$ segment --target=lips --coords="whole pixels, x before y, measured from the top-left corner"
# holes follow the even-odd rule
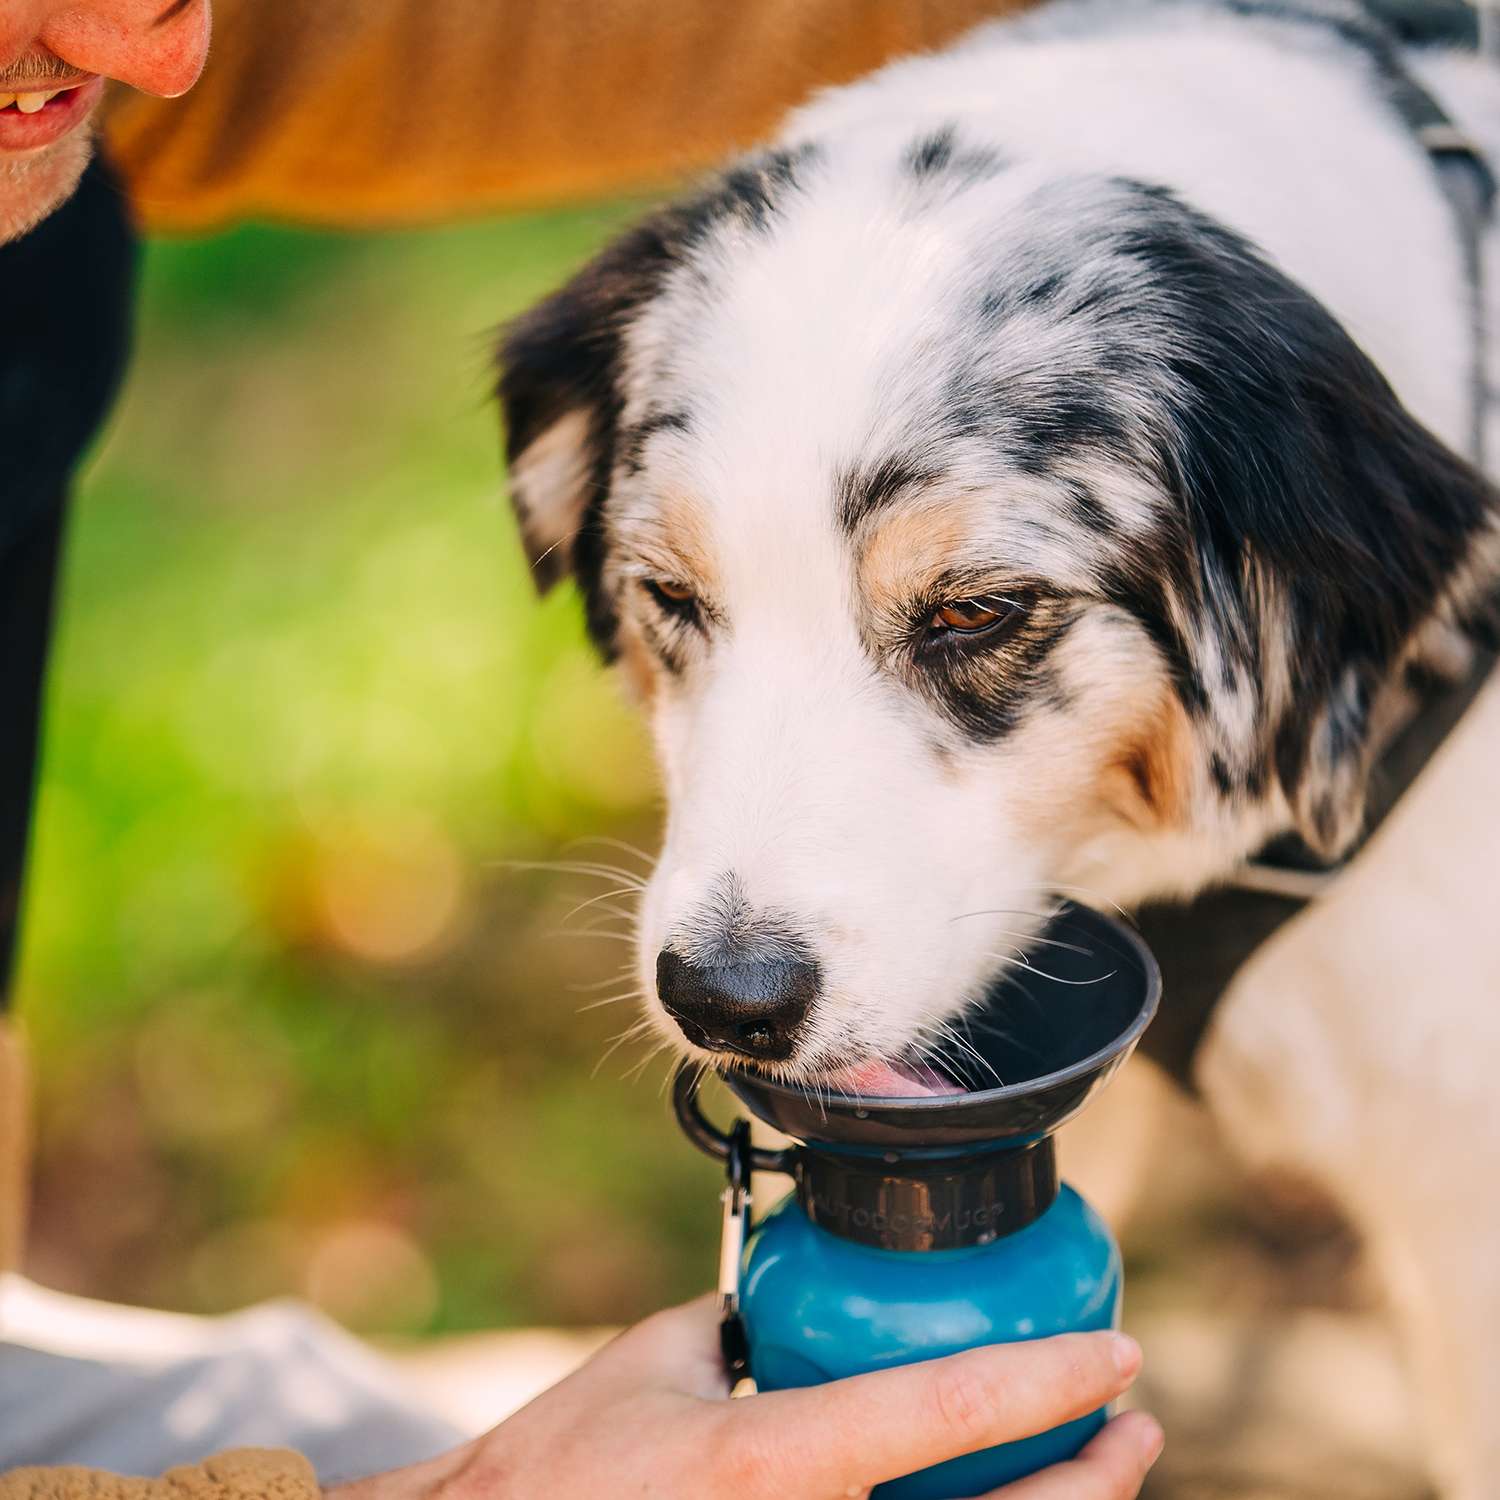
[[[41,149],[62,138],[86,120],[102,93],[103,79],[96,76],[42,99],[51,89],[21,90],[14,95],[0,95],[7,100],[7,107],[0,109],[0,152],[17,154]]]

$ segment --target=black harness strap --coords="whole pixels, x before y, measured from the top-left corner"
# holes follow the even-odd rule
[[[1494,641],[1478,647],[1469,673],[1461,682],[1427,692],[1418,715],[1391,741],[1371,775],[1365,830],[1359,847],[1338,866],[1325,867],[1294,837],[1274,841],[1230,885],[1206,892],[1190,904],[1150,904],[1137,913],[1138,926],[1162,968],[1164,1003],[1141,1048],[1189,1092],[1194,1091],[1193,1067],[1218,1002],[1240,968],[1260,946],[1319,895],[1356,856],[1418,777],[1490,678],[1498,660]],[[1392,26],[1351,24],[1274,0],[1242,0],[1234,9],[1332,27],[1370,57],[1392,105],[1428,154],[1457,221],[1467,282],[1471,322],[1471,455],[1482,464],[1489,403],[1483,272],[1484,235],[1494,209],[1497,183],[1487,161],[1403,63],[1395,40],[1473,42],[1473,13],[1401,0],[1366,0],[1367,9]],[[1435,28],[1458,21],[1459,33]]]
[[[1358,848],[1339,865],[1325,866],[1312,859],[1299,839],[1278,840],[1247,866],[1238,884],[1208,891],[1188,905],[1151,904],[1137,913],[1137,926],[1156,957],[1162,973],[1164,1003],[1142,1041],[1141,1049],[1189,1093],[1194,1090],[1192,1067],[1219,1000],[1240,968],[1262,944],[1313,901],[1359,853]],[[1428,697],[1421,712],[1392,741],[1372,774],[1362,849],[1416,780],[1486,684],[1498,660],[1494,648],[1480,648],[1467,678]]]

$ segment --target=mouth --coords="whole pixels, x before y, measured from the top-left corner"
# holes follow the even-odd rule
[[[949,1077],[930,1062],[911,1057],[881,1058],[877,1057],[851,1064],[823,1074],[812,1080],[814,1086],[852,1095],[897,1098],[931,1098],[968,1092],[967,1085]]]
[[[95,74],[61,86],[53,83],[45,87],[0,92],[0,152],[20,153],[41,149],[68,134],[87,118],[102,93],[103,79]]]
[[[1134,1019],[1134,996],[1128,976],[1152,969],[1127,930],[1086,909],[1064,902],[1035,940],[1048,957],[1024,966],[1026,981],[1022,986],[1013,967],[1002,969],[964,1011],[933,1028],[935,1035],[880,1054],[859,1055],[860,1049],[823,1054],[791,1077],[787,1068],[738,1063],[735,1068],[779,1087],[800,1090],[817,1099],[839,1094],[865,1100],[939,1100],[987,1093],[1061,1070],[1111,1041],[1113,1031]]]

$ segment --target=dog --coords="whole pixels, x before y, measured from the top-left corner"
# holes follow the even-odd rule
[[[1056,895],[1130,908],[1229,882],[1268,841],[1292,835],[1327,862],[1356,847],[1379,753],[1436,686],[1462,678],[1493,634],[1500,565],[1500,497],[1467,453],[1473,434],[1475,329],[1460,228],[1431,160],[1391,103],[1376,60],[1394,58],[1500,160],[1500,71],[1458,52],[1397,53],[1391,37],[1343,0],[1057,0],[817,98],[791,115],[779,140],[626,233],[506,333],[499,359],[513,501],[539,584],[576,579],[593,639],[633,686],[652,723],[669,805],[663,850],[639,909],[639,974],[651,1023],[690,1057],[868,1093],[921,1091],[925,1057],[1009,963],[1026,961]],[[1353,867],[1243,968],[1221,1002],[1197,1062],[1196,1080],[1228,1143],[1249,1163],[1318,1178],[1366,1233],[1406,1320],[1431,1417],[1433,1463],[1450,1500],[1500,1497],[1500,1109],[1500,957],[1492,940],[1500,691],[1491,683]],[[1481,247],[1487,287],[1500,287],[1500,244],[1490,228]],[[1495,406],[1482,434],[1500,455]]]

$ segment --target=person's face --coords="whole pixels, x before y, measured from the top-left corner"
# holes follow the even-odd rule
[[[198,78],[207,53],[211,0],[0,0],[0,244],[24,234],[66,200],[76,186],[92,150],[92,122],[106,79],[114,79],[149,93],[169,97],[184,93]]]

